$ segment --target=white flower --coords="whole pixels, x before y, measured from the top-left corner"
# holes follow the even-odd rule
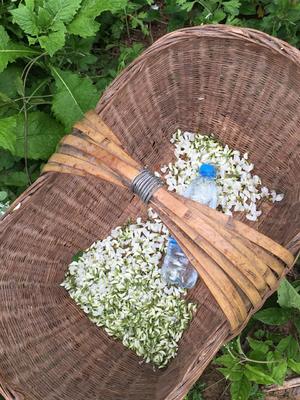
[[[284,194],[280,193],[282,194],[277,194],[275,198],[275,202],[276,200],[278,202],[283,200],[284,196]]]
[[[115,229],[111,231],[111,237],[113,238],[117,238],[119,236],[120,232],[118,229]]]
[[[265,197],[269,195],[269,189],[266,187],[262,187],[261,190],[261,194],[264,198]]]
[[[256,221],[257,219],[256,215],[254,214],[248,214],[247,213],[246,218],[251,221]]]
[[[6,210],[9,208],[9,204],[8,202],[4,203],[1,203],[0,201],[0,217],[5,214]]]
[[[272,202],[275,202],[276,201],[276,197],[277,195],[275,190],[271,190],[271,192],[270,193]]]
[[[151,9],[155,10],[159,10],[159,5],[155,4],[153,4],[152,6],[151,4]]]
[[[244,211],[245,209],[242,203],[238,202],[235,204],[234,211]]]

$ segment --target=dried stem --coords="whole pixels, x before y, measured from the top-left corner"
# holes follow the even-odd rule
[[[297,387],[300,387],[300,377],[296,377],[296,378],[291,379],[284,382],[283,385],[279,386],[277,385],[273,385],[263,390],[265,393],[281,391],[286,390]]]

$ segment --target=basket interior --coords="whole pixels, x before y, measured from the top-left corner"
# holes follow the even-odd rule
[[[112,228],[145,212],[145,207],[130,192],[94,178],[82,178],[51,173],[42,178],[38,184],[30,190],[19,208],[4,219],[0,227],[1,259],[0,319],[1,323],[0,340],[0,376],[17,393],[23,394],[26,399],[64,399],[139,400],[180,399],[197,377],[228,335],[229,330],[225,318],[203,283],[199,283],[188,295],[199,304],[197,313],[181,342],[178,356],[163,370],[153,371],[151,366],[138,363],[140,359],[91,323],[60,286],[72,257],[78,250],[86,248],[94,241],[105,237]],[[235,39],[200,37],[195,36],[184,41],[176,42],[149,56],[135,68],[130,69],[114,83],[96,107],[98,112],[120,138],[130,154],[151,168],[158,169],[160,165],[171,160],[173,152],[169,139],[177,128],[214,134],[221,142],[243,152],[249,151],[249,157],[266,186],[285,193],[284,201],[273,206],[268,203],[262,204],[263,217],[253,226],[285,246],[299,232],[300,186],[299,180],[300,70],[295,63],[265,47]]]

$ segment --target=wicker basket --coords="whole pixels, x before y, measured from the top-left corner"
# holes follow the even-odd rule
[[[0,308],[0,373],[1,391],[7,399],[46,400],[62,399],[75,400],[179,400],[184,396],[222,344],[230,339],[230,329],[226,318],[202,281],[188,295],[199,304],[197,313],[181,341],[178,355],[165,370],[154,371],[150,365],[140,365],[139,358],[90,322],[60,285],[73,255],[97,239],[105,237],[113,227],[144,213],[146,207],[129,191],[92,177],[82,177],[47,172],[16,201],[21,206],[13,211],[14,205],[0,224],[1,271]],[[263,215],[258,222],[251,225],[287,248],[296,256],[300,248],[300,100],[300,52],[285,43],[257,31],[223,26],[205,26],[181,30],[165,36],[149,48],[118,77],[99,101],[97,112],[118,136],[128,153],[143,164],[155,169],[172,159],[172,150],[169,140],[177,128],[214,134],[224,143],[243,152],[248,152],[265,184],[286,194],[284,201],[273,206],[268,203],[262,203]]]

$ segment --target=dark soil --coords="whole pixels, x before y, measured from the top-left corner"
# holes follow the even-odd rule
[[[206,369],[201,378],[201,382],[205,383],[205,387],[202,391],[202,393],[204,400],[230,400],[229,386],[223,375],[219,372],[214,365],[210,364]]]

